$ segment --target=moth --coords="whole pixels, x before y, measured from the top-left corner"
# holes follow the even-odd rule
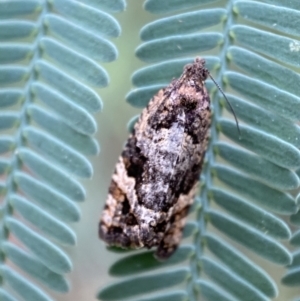
[[[182,234],[189,208],[192,204],[196,193],[205,153],[208,143],[211,120],[210,99],[204,83],[210,73],[206,68],[204,59],[196,58],[192,64],[186,65],[180,78],[171,82],[166,88],[160,90],[150,101],[148,105],[142,112],[132,132],[116,165],[109,189],[108,195],[99,225],[99,235],[108,245],[135,249],[144,247],[149,248],[158,246],[155,254],[158,259],[166,259],[172,255],[181,241]]]

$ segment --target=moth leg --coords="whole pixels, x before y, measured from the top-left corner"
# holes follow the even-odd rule
[[[197,188],[197,183],[193,188],[188,195],[180,195],[178,201],[174,207],[173,212],[170,218],[168,227],[159,245],[155,254],[156,258],[160,260],[164,260],[169,258],[175,251],[180,243],[182,236],[183,229],[185,225],[186,221],[186,217],[188,213],[190,207],[194,200],[195,192]]]

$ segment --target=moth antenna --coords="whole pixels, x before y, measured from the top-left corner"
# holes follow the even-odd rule
[[[212,76],[208,70],[207,71],[209,76],[214,83],[222,94],[227,102],[233,114],[234,118],[236,122],[238,132],[239,136],[240,139],[241,135],[241,134],[238,121],[235,113],[233,108],[225,94],[219,85]]]

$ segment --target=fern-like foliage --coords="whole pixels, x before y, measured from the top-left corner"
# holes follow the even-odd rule
[[[97,128],[92,114],[102,108],[102,101],[94,89],[106,86],[109,80],[106,72],[98,63],[113,61],[117,55],[116,47],[106,38],[119,36],[120,27],[114,18],[101,9],[116,12],[124,9],[125,1],[92,1],[52,0],[1,0],[0,6],[0,129],[3,133],[0,137],[0,165],[1,181],[0,185],[2,195],[0,223],[0,252],[1,256],[0,275],[1,282],[0,297],[2,301],[22,300],[33,301],[48,301],[53,299],[44,292],[44,288],[50,288],[58,292],[67,292],[70,286],[63,276],[73,268],[69,256],[59,247],[77,243],[75,234],[68,224],[80,220],[80,213],[76,203],[84,201],[85,191],[77,178],[89,178],[92,174],[92,168],[86,156],[95,155],[99,150],[98,144],[92,136]]]
[[[213,115],[211,138],[201,179],[202,183],[201,191],[193,207],[195,219],[185,227],[185,240],[172,258],[164,263],[158,262],[152,258],[152,252],[141,252],[126,256],[115,263],[110,270],[111,275],[126,278],[103,288],[97,297],[102,300],[122,300],[126,298],[145,301],[198,300],[200,295],[211,301],[250,300],[265,301],[275,298],[278,294],[277,284],[260,266],[237,249],[237,245],[277,265],[292,265],[282,281],[287,284],[299,284],[300,260],[299,250],[292,255],[280,240],[289,240],[291,236],[290,228],[280,216],[292,216],[291,221],[299,225],[298,201],[292,192],[299,188],[299,179],[295,170],[300,167],[300,127],[295,123],[299,120],[300,92],[299,85],[300,77],[292,68],[299,67],[300,44],[299,39],[299,1],[238,1],[228,0],[224,7],[208,6],[214,0],[147,0],[143,6],[151,13],[166,13],[169,17],[162,17],[142,28],[140,34],[143,42],[135,52],[138,57],[151,65],[137,71],[133,74],[132,81],[137,88],[128,94],[127,99],[133,106],[144,107],[154,93],[180,75],[185,64],[193,61],[193,57],[203,52],[209,69],[224,89],[240,122],[241,135],[239,136],[235,123],[222,108],[229,109],[217,89],[207,80],[207,85],[211,92]],[[299,245],[300,232],[295,232],[290,243]],[[214,29],[204,33],[200,31],[209,27]],[[201,4],[206,5],[205,9],[201,9]],[[219,32],[214,28],[222,28]]]

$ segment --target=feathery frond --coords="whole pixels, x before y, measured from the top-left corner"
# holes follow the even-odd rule
[[[83,2],[67,0],[44,1],[38,0],[2,0],[0,4],[0,129],[3,133],[0,137],[0,171],[2,178],[0,185],[3,200],[1,206],[0,251],[1,256],[0,275],[1,280],[0,299],[5,300],[49,301],[54,300],[43,291],[46,287],[58,292],[68,292],[69,285],[64,276],[72,269],[72,264],[67,254],[61,249],[62,245],[76,245],[76,236],[68,223],[80,220],[80,213],[76,203],[84,201],[86,193],[77,178],[88,178],[92,176],[92,167],[86,156],[94,155],[99,152],[99,145],[92,135],[96,132],[97,126],[92,114],[102,108],[102,101],[94,89],[107,86],[109,80],[107,72],[98,63],[114,61],[117,55],[116,47],[107,39],[120,35],[120,27],[117,21],[106,11],[113,12],[124,10],[125,0],[100,2],[91,0]]]

